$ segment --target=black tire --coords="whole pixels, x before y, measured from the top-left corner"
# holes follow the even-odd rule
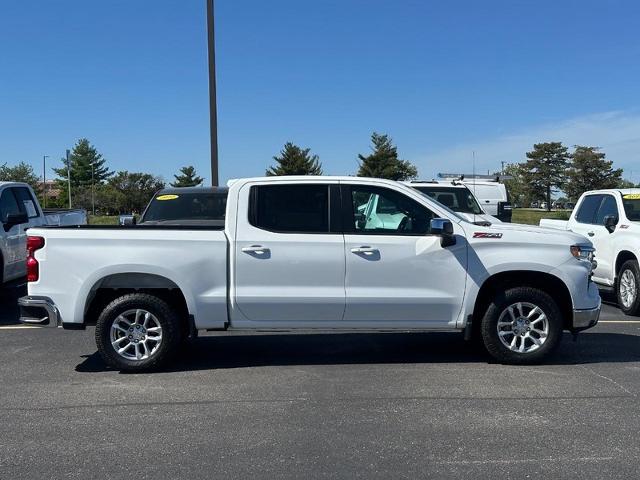
[[[623,313],[634,316],[640,316],[640,269],[637,260],[627,260],[621,267],[617,275],[616,292],[618,306]],[[631,302],[623,302],[623,289],[626,288],[622,277],[628,273],[628,274],[633,276],[633,280],[635,284],[635,296]]]
[[[141,372],[154,370],[164,365],[177,350],[181,342],[182,336],[180,325],[180,319],[174,310],[163,300],[153,295],[142,293],[125,294],[114,300],[105,307],[97,321],[95,334],[98,350],[106,363],[120,371]],[[138,309],[151,313],[160,325],[162,338],[157,348],[150,353],[147,358],[137,359],[126,358],[117,352],[111,341],[111,334],[112,326],[119,316],[129,311]],[[138,351],[138,346],[134,345],[129,351]],[[151,335],[147,334],[151,340]],[[151,345],[156,345],[152,341]]]
[[[498,293],[487,309],[481,323],[481,336],[485,347],[489,354],[501,363],[508,364],[534,364],[542,361],[555,350],[561,340],[563,327],[563,320],[561,312],[553,298],[542,290],[530,287],[514,287]],[[548,323],[548,332],[541,345],[531,352],[518,352],[512,350],[502,342],[498,333],[498,321],[507,308],[519,303],[531,304],[543,311]],[[525,340],[521,338],[515,340],[517,347],[520,342],[525,342],[525,346],[532,346],[534,341],[530,337]],[[542,339],[533,331],[524,334],[531,336],[535,335],[538,340]],[[516,335],[510,334],[514,337],[506,336],[505,341],[513,339]],[[526,317],[518,315],[518,319]],[[512,327],[502,327],[508,330]],[[506,316],[507,321],[511,318]]]

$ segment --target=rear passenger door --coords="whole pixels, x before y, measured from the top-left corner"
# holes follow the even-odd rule
[[[339,224],[340,220],[339,188],[337,183],[284,183],[271,182],[247,184],[239,191],[238,212],[248,212],[248,218],[239,213],[233,255],[235,260],[234,279],[234,305],[249,323],[258,322],[271,326],[310,326],[342,321],[345,305],[344,279],[345,275],[344,238]],[[339,215],[331,215],[334,209]],[[242,319],[236,321],[241,326]]]

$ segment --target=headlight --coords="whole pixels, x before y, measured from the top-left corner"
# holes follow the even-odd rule
[[[570,250],[571,254],[576,258],[580,260],[584,260],[590,262],[592,269],[596,268],[597,264],[595,260],[595,250],[593,247],[582,245],[571,245]]]

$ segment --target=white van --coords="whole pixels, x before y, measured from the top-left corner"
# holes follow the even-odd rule
[[[469,187],[460,182],[454,181],[440,181],[432,180],[430,181],[413,181],[403,182],[437,201],[453,211],[466,220],[472,223],[483,224],[488,225],[501,222],[497,217],[490,215],[483,208]]]
[[[457,174],[438,174],[438,178],[445,178],[453,180],[457,180],[464,184],[471,190],[485,212],[490,215],[498,218],[503,222],[511,222],[512,214],[512,208],[505,185],[499,181],[511,178],[506,176],[501,177],[497,175]]]

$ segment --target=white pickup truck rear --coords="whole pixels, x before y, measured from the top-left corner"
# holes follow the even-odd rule
[[[615,289],[620,309],[629,315],[640,315],[640,271],[638,267],[638,260],[640,256],[640,189],[610,189],[585,192],[580,198],[568,221],[544,219],[540,221],[540,226],[574,232],[584,236],[592,242],[596,250],[597,265],[594,271],[593,280],[602,287]]]
[[[557,346],[564,328],[575,332],[597,324],[601,300],[590,278],[592,245],[577,235],[532,227],[502,224],[488,227],[471,224],[409,186],[387,180],[346,177],[270,177],[238,180],[229,189],[225,228],[188,226],[155,226],[60,228],[38,228],[29,231],[31,280],[28,295],[20,300],[23,323],[80,328],[96,322],[96,343],[106,361],[117,368],[137,371],[153,368],[165,361],[183,338],[208,329],[436,330],[463,331],[467,337],[479,336],[490,353],[500,361],[511,363],[539,362]],[[375,218],[367,218],[360,206],[370,204],[372,195],[379,197]],[[179,198],[179,193],[166,197],[166,201]]]
[[[0,285],[13,280],[24,280],[26,273],[26,229],[44,225],[75,225],[87,223],[86,211],[61,209],[55,210],[43,210],[40,206],[34,191],[28,184],[20,182],[0,182]]]

